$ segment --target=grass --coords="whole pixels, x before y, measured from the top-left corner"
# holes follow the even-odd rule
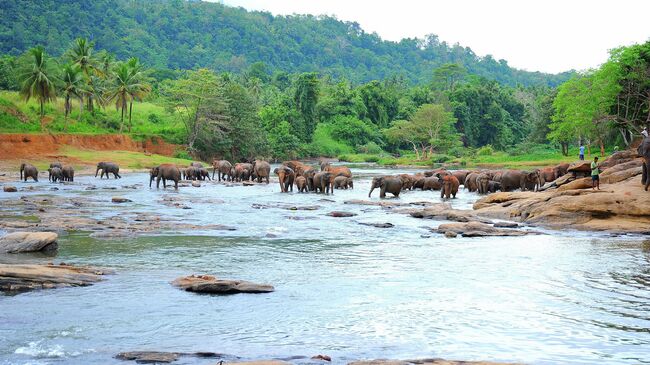
[[[148,155],[140,152],[124,151],[99,151],[78,149],[71,147],[66,147],[61,150],[61,154],[88,164],[94,164],[99,161],[110,161],[118,164],[121,168],[136,169],[144,169],[153,167],[163,163],[172,163],[181,166],[186,166],[190,164],[192,160],[164,156],[154,154]]]
[[[66,122],[64,114],[64,100],[59,98],[54,102],[45,105],[46,116],[40,119],[38,100],[32,99],[27,103],[14,91],[0,91],[0,133],[16,133],[63,132],[79,134],[97,134],[118,133],[120,126],[121,111],[116,109],[113,104],[107,105],[105,109],[96,110],[94,114],[86,111],[81,114],[78,100],[72,100],[72,111]],[[135,139],[142,139],[148,136],[159,136],[171,143],[179,144],[183,142],[185,131],[181,122],[171,113],[162,106],[151,102],[135,102],[133,106],[132,129],[129,133],[127,127],[129,118],[125,116],[123,132],[131,135]]]

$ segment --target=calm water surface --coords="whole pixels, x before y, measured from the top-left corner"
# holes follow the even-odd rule
[[[66,262],[115,268],[118,273],[91,287],[36,291],[13,296],[0,296],[0,364],[124,364],[112,357],[120,351],[147,350],[172,351],[214,351],[252,359],[328,353],[338,364],[352,359],[434,357],[512,361],[540,364],[627,364],[650,363],[650,242],[638,237],[619,237],[568,231],[526,237],[445,239],[428,231],[442,222],[416,219],[378,207],[343,204],[348,199],[367,199],[370,176],[395,172],[367,168],[356,170],[355,189],[328,196],[309,194],[280,194],[278,185],[243,187],[206,184],[200,188],[182,188],[179,192],[149,189],[145,174],[131,174],[120,180],[100,181],[92,177],[80,177],[74,185],[62,185],[57,192],[49,191],[50,183],[39,183],[36,190],[19,195],[63,195],[107,202],[103,209],[91,208],[98,217],[154,211],[166,218],[200,224],[217,223],[237,227],[236,231],[163,232],[158,236],[110,240],[95,239],[79,232],[62,237],[58,256],[0,256],[0,261]],[[220,296],[196,295],[173,288],[169,283],[180,275],[202,273],[274,284],[276,291],[272,294]],[[439,200],[439,192],[405,193],[399,201]],[[186,198],[193,210],[166,207],[161,200],[166,197]],[[453,206],[467,210],[476,199],[476,195],[461,191]],[[350,218],[334,218],[323,215],[332,210],[352,211],[360,215]],[[289,205],[319,205],[316,211],[293,211],[280,208]],[[215,360],[184,358],[175,364],[215,364]],[[116,194],[133,200],[133,204],[115,205],[108,202]],[[382,230],[360,224],[390,222],[396,227]],[[0,202],[17,196],[0,192]],[[99,190],[85,191],[87,184],[95,184]],[[252,204],[265,204],[267,209],[253,209]],[[122,187],[141,183],[136,190]]]

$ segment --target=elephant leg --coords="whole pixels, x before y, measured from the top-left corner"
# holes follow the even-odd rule
[[[384,184],[382,187],[381,185],[380,192],[380,198],[385,198],[386,194],[386,188]]]
[[[156,188],[159,189],[159,186],[161,178],[159,177],[157,177],[156,180]]]
[[[649,165],[650,165],[648,162],[644,161],[642,165],[642,177],[641,181],[642,185],[645,185],[648,180]]]
[[[162,182],[163,180],[163,188],[166,189],[166,180],[163,176]]]
[[[174,179],[175,189],[176,190],[178,190],[178,179]]]

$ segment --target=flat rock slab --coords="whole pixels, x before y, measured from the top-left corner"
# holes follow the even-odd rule
[[[58,246],[57,242],[58,234],[51,232],[13,232],[15,233],[10,233],[0,238],[0,253],[17,253],[26,252],[49,251],[57,250]]]
[[[538,233],[536,232],[494,227],[491,225],[479,222],[466,222],[464,223],[454,223],[442,224],[435,230],[439,233],[445,234],[447,236],[451,233],[461,234],[464,237],[475,237],[498,236],[520,236]]]
[[[221,354],[210,352],[183,353],[175,352],[142,351],[132,351],[130,352],[122,352],[116,355],[115,358],[120,360],[131,361],[141,364],[170,363],[176,361],[181,357],[186,356],[204,358],[218,358],[224,356]]]
[[[226,294],[249,293],[268,293],[274,291],[274,286],[263,284],[259,284],[241,280],[235,280],[217,279],[216,277],[208,275],[190,275],[192,276],[183,277],[176,279],[171,284],[186,291],[211,294]]]
[[[68,287],[85,286],[91,285],[102,280],[102,276],[113,273],[112,271],[90,267],[77,267],[61,263],[60,265],[20,264],[0,264],[0,291],[13,292],[17,292],[41,289]]]
[[[488,224],[492,222],[488,219],[478,217],[473,211],[452,209],[440,209],[437,207],[426,207],[428,208],[405,211],[413,217],[416,218],[446,220],[458,222],[478,222]]]
[[[341,217],[352,217],[357,215],[356,213],[341,211],[333,211],[326,214],[327,216],[340,218]]]
[[[394,226],[394,224],[388,222],[382,223],[373,223],[363,222],[359,222],[359,224],[367,226],[370,226],[378,228],[393,228]]]

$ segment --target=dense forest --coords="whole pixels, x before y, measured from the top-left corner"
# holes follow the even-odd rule
[[[24,32],[3,30],[0,34],[1,44],[10,53],[0,56],[0,89],[9,91],[0,92],[0,132],[129,133],[133,135],[159,135],[169,141],[187,146],[182,152],[205,158],[220,157],[238,160],[260,157],[280,159],[322,156],[340,157],[361,161],[404,158],[404,162],[431,163],[473,158],[499,151],[511,156],[557,150],[568,155],[570,146],[581,144],[599,146],[601,151],[630,145],[650,123],[650,42],[612,50],[608,61],[597,69],[573,74],[556,88],[547,85],[559,79],[544,78],[545,82],[512,85],[513,79],[498,80],[509,75],[533,75],[502,67],[501,72],[487,72],[485,60],[475,57],[445,58],[455,53],[440,43],[436,52],[420,46],[401,63],[384,63],[398,44],[376,40],[372,50],[384,49],[384,57],[371,53],[355,54],[359,47],[345,47],[349,61],[338,60],[327,68],[319,69],[329,56],[310,55],[295,39],[274,50],[277,58],[270,59],[260,51],[292,32],[304,36],[320,34],[322,39],[308,42],[329,42],[334,36],[325,29],[354,26],[331,18],[279,17],[211,4],[177,1],[129,2],[97,2],[77,4],[70,2],[57,7],[48,2],[54,13],[24,11],[3,18],[1,22],[35,20]],[[240,21],[252,27],[238,36],[281,22],[289,29],[259,40],[245,39],[235,42],[243,54],[257,50],[235,67],[225,58],[215,58],[207,65],[180,57],[178,65],[169,63],[196,41],[187,39],[202,17],[215,17],[219,14],[230,22]],[[135,42],[137,36],[147,37],[132,21],[157,34],[163,22],[181,18],[193,24],[161,39],[178,41],[159,50],[157,38],[147,38],[151,45]],[[47,26],[58,12],[65,13],[78,6],[87,9],[78,13],[81,23],[65,22],[52,34]],[[110,32],[124,31],[124,35],[73,37],[87,34],[86,22]],[[351,62],[357,56],[369,67],[357,73],[355,69],[347,69],[338,62]],[[357,31],[346,35],[359,45],[376,36]],[[114,18],[125,26],[99,26]],[[204,57],[195,47],[188,48],[188,56]],[[422,74],[405,70],[408,64],[422,68]],[[170,13],[153,24],[153,16],[163,11]],[[123,17],[113,13],[119,8],[131,15]],[[386,77],[363,81],[379,72]],[[99,10],[107,12],[105,17],[92,18]],[[235,52],[227,47],[213,49],[217,52]],[[218,27],[206,19],[203,28]],[[40,39],[42,44],[20,51]],[[431,62],[424,60],[422,54],[429,54]],[[48,14],[41,21],[37,14]]]
[[[42,45],[54,56],[61,56],[75,38],[82,37],[94,41],[97,47],[124,59],[136,57],[149,66],[160,70],[192,69],[203,67],[223,72],[241,73],[256,62],[264,62],[270,71],[284,71],[289,73],[316,72],[338,79],[344,78],[354,83],[382,80],[397,75],[411,82],[420,84],[429,82],[432,70],[446,63],[459,64],[469,73],[512,86],[521,85],[556,86],[568,78],[570,73],[555,75],[518,70],[508,66],[506,60],[495,60],[492,56],[479,57],[468,48],[440,41],[434,34],[421,39],[405,39],[399,42],[384,41],[378,35],[365,33],[357,23],[339,21],[333,17],[304,15],[274,16],[266,12],[255,12],[208,2],[175,0],[72,0],[68,1],[48,0],[0,0],[0,53],[16,56],[37,45]]]

